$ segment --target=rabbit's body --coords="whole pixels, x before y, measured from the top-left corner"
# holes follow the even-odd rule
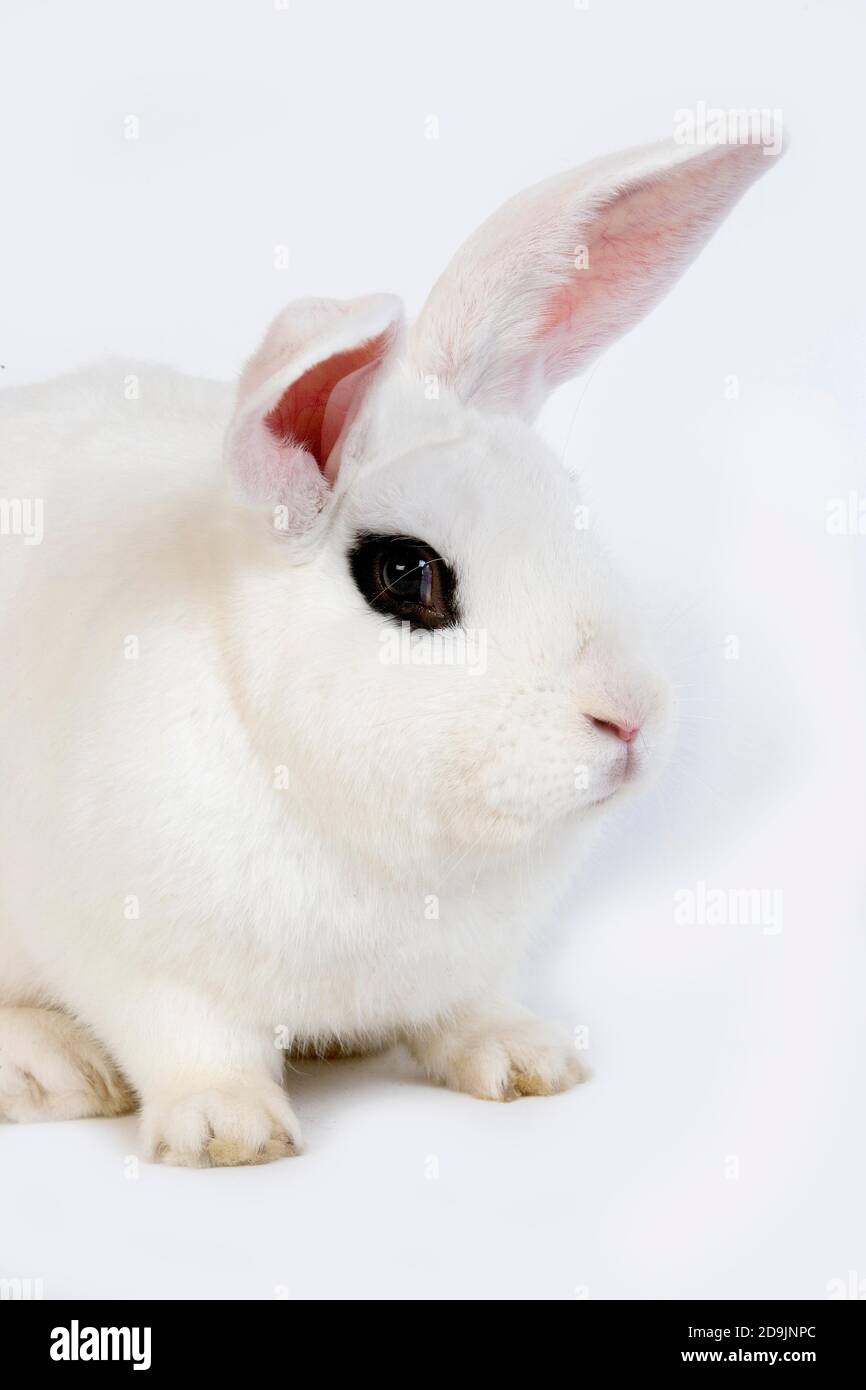
[[[523,861],[496,854],[486,870],[451,842],[431,847],[428,858],[382,865],[375,842],[331,847],[306,809],[305,780],[288,776],[288,765],[256,762],[243,692],[231,676],[245,632],[243,578],[232,564],[232,550],[246,544],[214,467],[233,400],[232,388],[140,364],[117,362],[68,378],[0,396],[4,438],[14,441],[0,480],[3,497],[40,496],[49,540],[42,550],[19,543],[0,550],[0,630],[7,659],[0,668],[0,702],[5,718],[2,788],[4,862],[0,931],[20,969],[0,968],[0,992],[8,999],[23,981],[36,997],[53,997],[59,959],[63,959],[63,1001],[92,1019],[112,959],[117,970],[111,1001],[125,1009],[123,980],[171,969],[174,979],[223,1000],[228,1017],[256,1014],[300,1037],[372,1035],[422,1022],[480,988],[490,989],[518,955],[555,883],[527,878]],[[44,421],[68,419],[70,427],[46,438]],[[123,398],[130,379],[139,383],[141,399]]]
[[[231,388],[143,365],[118,362],[41,386],[6,392],[0,400],[4,452],[3,497],[39,496],[47,539],[39,546],[7,543],[0,553],[0,633],[8,658],[0,668],[0,703],[4,716],[0,817],[5,870],[0,883],[0,1003],[59,1005],[86,1021],[141,1091],[164,1085],[191,1030],[203,1051],[211,1018],[216,1044],[256,1027],[255,1051],[277,1081],[287,1048],[375,1044],[413,1033],[475,998],[497,997],[509,981],[528,936],[574,868],[573,827],[563,831],[559,870],[530,876],[525,859],[490,851],[486,865],[446,835],[423,856],[393,853],[383,862],[378,835],[330,840],[303,777],[288,774],[296,753],[290,719],[276,760],[256,759],[246,693],[232,673],[256,623],[245,586],[268,581],[242,565],[250,536],[221,487],[216,463],[233,396]],[[284,638],[294,633],[315,689],[317,658],[303,623],[286,608]],[[159,1019],[158,999],[169,984],[173,1024]],[[348,781],[344,796],[363,801],[364,790]],[[104,1108],[114,1113],[116,1092],[108,1089]],[[141,396],[125,399],[132,380]]]
[[[668,736],[666,695],[581,516],[574,481],[508,406],[566,374],[556,341],[547,360],[520,367],[537,348],[524,323],[531,291],[550,304],[551,283],[532,258],[520,316],[491,337],[477,306],[513,290],[516,272],[501,249],[495,218],[468,247],[484,297],[466,300],[467,259],[438,285],[405,353],[400,349],[396,300],[303,301],[281,316],[235,391],[159,368],[119,363],[0,396],[0,496],[41,502],[41,544],[7,534],[0,549],[0,761],[0,1115],[114,1113],[130,1100],[103,1047],[141,1098],[149,1146],[171,1162],[257,1162],[298,1148],[298,1127],[281,1085],[285,1049],[406,1040],[432,1077],[489,1098],[562,1090],[580,1075],[568,1040],[508,1001],[522,954],[594,839],[609,802],[659,760]],[[688,159],[643,151],[615,179],[596,168],[567,217],[598,219],[602,292],[611,218],[674,172]],[[683,216],[709,176],[711,216],[718,217],[756,169],[689,156],[701,172]],[[543,224],[563,198],[561,178],[528,193],[507,226]],[[602,189],[614,188],[608,222],[597,210]],[[592,350],[600,339],[597,304],[590,310]],[[224,437],[233,495],[219,465]],[[695,245],[710,213],[699,203]],[[671,220],[667,205],[640,214]],[[617,301],[613,327],[629,317]]]

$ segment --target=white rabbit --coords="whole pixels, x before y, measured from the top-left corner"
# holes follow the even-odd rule
[[[668,145],[633,150],[542,182],[509,202],[463,245],[408,332],[393,296],[294,302],[278,316],[235,390],[159,368],[118,362],[0,396],[3,496],[0,835],[0,1114],[15,1120],[116,1113],[139,1102],[147,1148],[165,1162],[192,1165],[253,1163],[300,1151],[300,1130],[282,1082],[286,1049],[366,1048],[404,1040],[431,1078],[491,1100],[559,1092],[581,1076],[569,1039],[512,1001],[521,953],[567,885],[609,807],[642,783],[664,756],[671,729],[668,693],[590,532],[576,525],[576,483],[529,425],[546,394],[642,316],[679,275],[752,180],[772,162],[760,145]]]

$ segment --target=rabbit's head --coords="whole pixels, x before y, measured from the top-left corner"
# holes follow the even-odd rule
[[[670,727],[669,694],[582,510],[574,479],[530,426],[547,392],[581,370],[609,341],[634,324],[677,278],[751,181],[771,162],[760,145],[672,146],[638,149],[553,178],[512,199],[469,238],[436,285],[412,329],[403,330],[399,300],[384,294],[347,302],[309,300],[292,304],[279,316],[243,374],[226,450],[236,489],[248,505],[235,613],[245,658],[245,704],[265,766],[284,769],[287,785],[334,841],[348,839],[398,863],[448,852],[508,850],[563,824],[586,827],[644,780],[664,755]]]

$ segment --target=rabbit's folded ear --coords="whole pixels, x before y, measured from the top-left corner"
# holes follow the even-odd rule
[[[748,186],[774,162],[769,150],[758,144],[690,146],[670,142],[627,151],[542,182],[508,201],[461,247],[431,293],[411,334],[411,356],[417,368],[451,386],[463,400],[490,409],[533,417],[550,390],[583,369],[609,342],[636,323],[678,278]]]
[[[241,375],[235,410],[226,435],[225,455],[236,489],[249,504],[266,507],[280,506],[288,517],[287,530],[303,530],[318,515],[338,472],[343,441],[376,372],[400,333],[403,317],[402,302],[395,296],[380,294],[348,301],[309,299],[292,302],[272,323],[264,341]]]

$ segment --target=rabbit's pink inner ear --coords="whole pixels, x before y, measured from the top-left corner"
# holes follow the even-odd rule
[[[747,187],[773,163],[762,145],[684,146],[671,142],[622,153],[548,180],[509,201],[466,241],[434,287],[412,332],[411,357],[420,370],[444,380],[463,399],[480,407],[534,417],[549,390],[585,368],[610,341],[633,326],[679,277]]]
[[[369,373],[363,370],[378,363],[387,347],[387,333],[375,339],[318,363],[285,390],[276,405],[265,417],[265,427],[277,441],[303,450],[313,458],[320,471],[331,480],[336,474],[337,468],[331,465],[330,455],[348,419],[357,410]]]
[[[348,301],[309,299],[290,303],[271,325],[262,344],[241,375],[235,412],[230,422],[225,441],[226,460],[236,494],[251,506],[280,507],[290,518],[290,530],[309,524],[324,506],[340,466],[348,429],[366,395],[374,373],[389,353],[402,328],[402,305],[395,296],[379,294]]]
[[[585,367],[607,344],[640,320],[693,260],[750,180],[767,165],[762,149],[747,148],[730,154],[723,149],[713,158],[696,158],[628,184],[607,197],[577,231],[573,271],[548,302],[537,338],[543,354],[545,379],[549,388],[558,385]]]
[[[364,400],[379,362],[378,356],[357,368],[338,382],[329,396],[322,423],[321,438],[321,448],[324,460],[322,472],[329,483],[333,483],[339,470],[341,455],[341,445]]]

